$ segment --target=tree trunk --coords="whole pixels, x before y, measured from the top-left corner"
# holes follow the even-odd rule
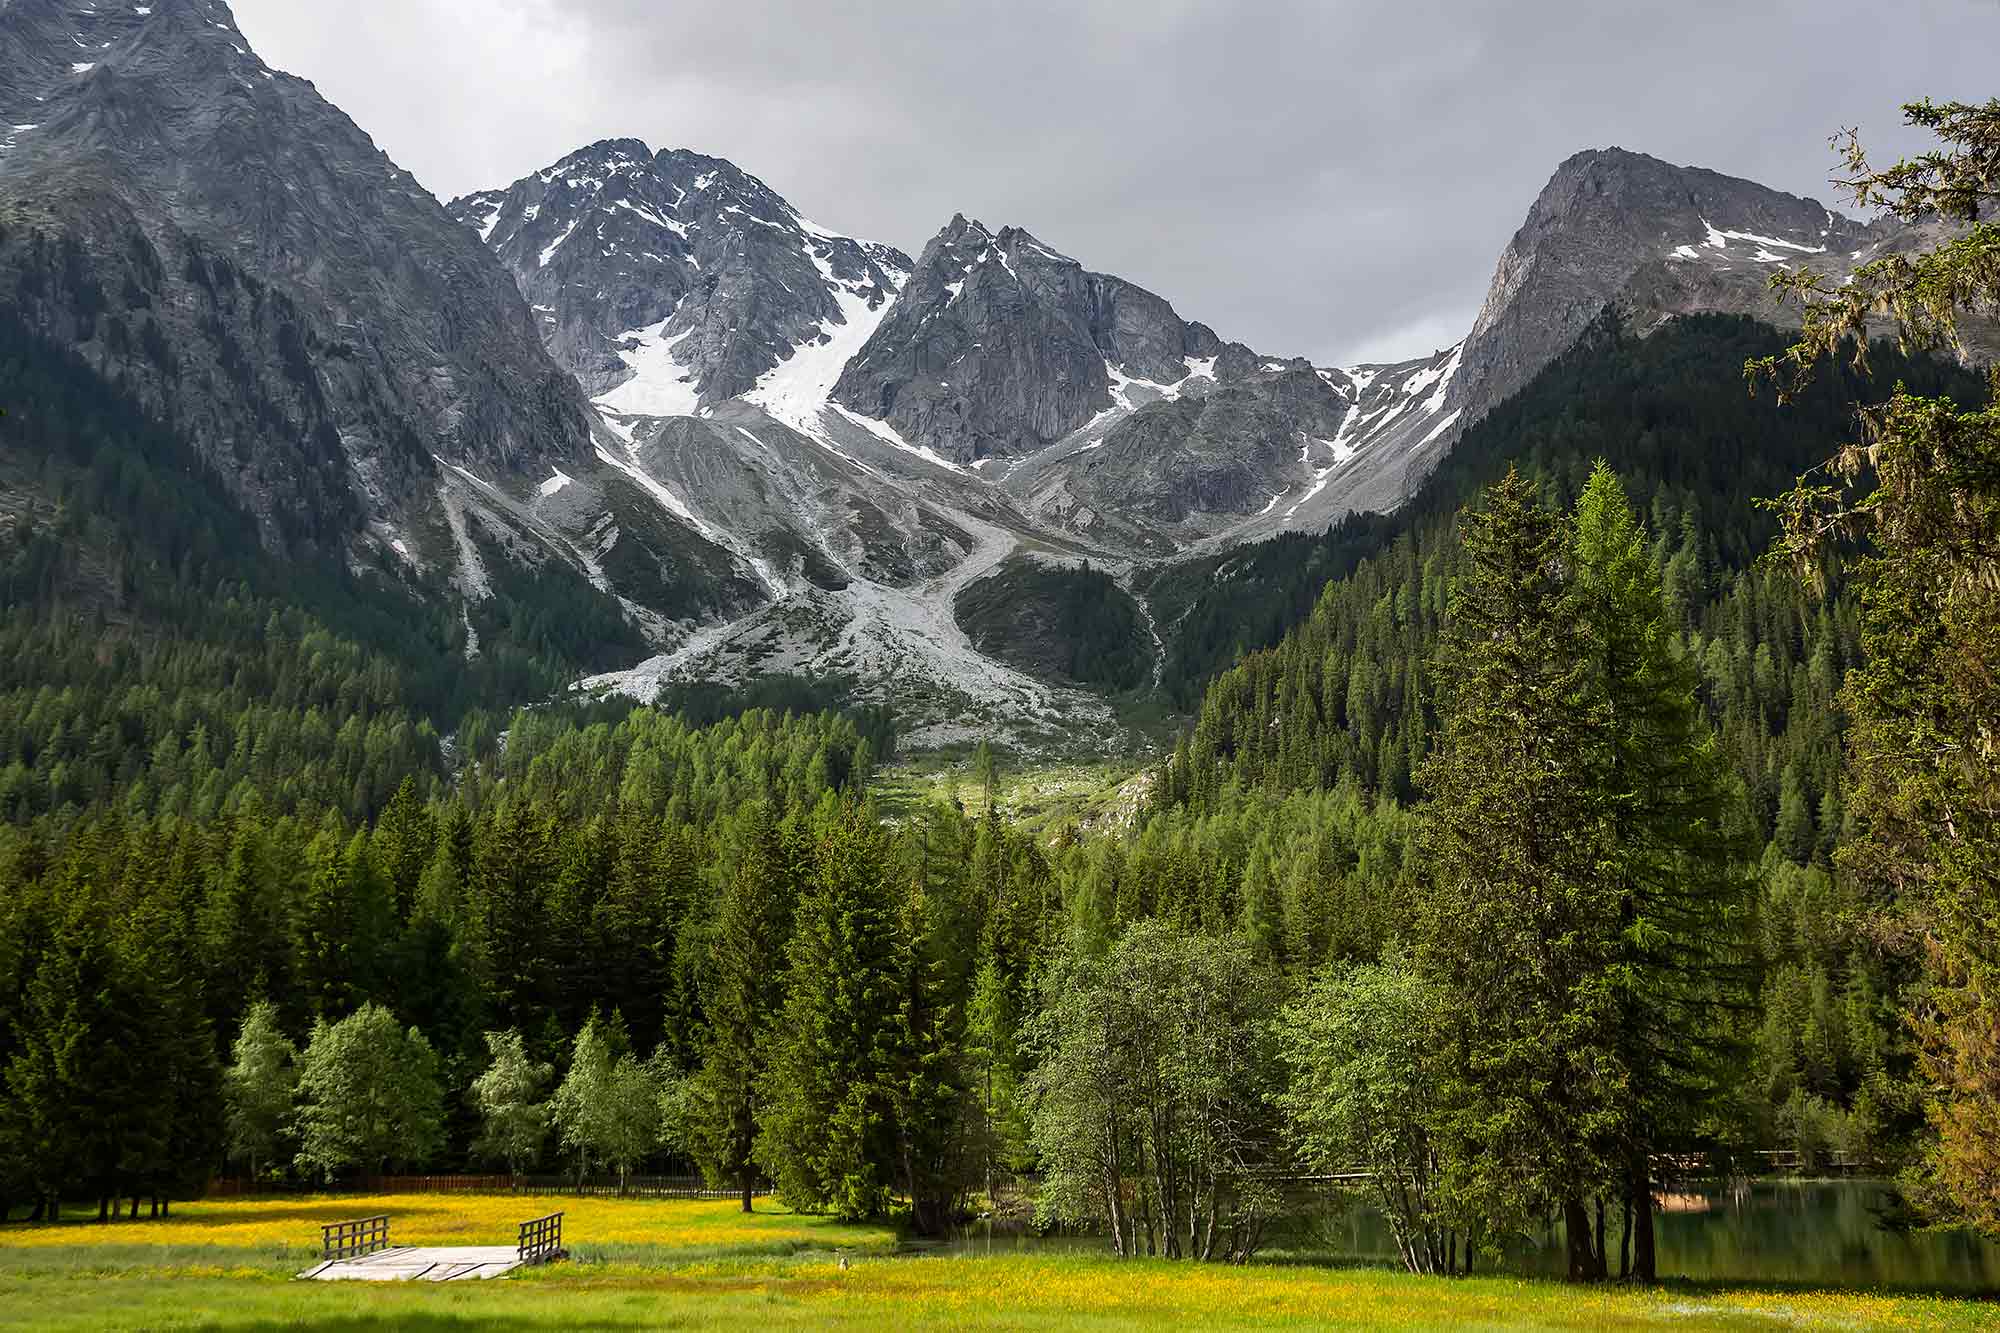
[[[1603,1195],[1599,1194],[1596,1201],[1594,1267],[1593,1277],[1602,1281],[1608,1274],[1608,1253],[1606,1245],[1606,1207]]]
[[[1567,1255],[1567,1276],[1571,1282],[1591,1281],[1595,1275],[1596,1262],[1592,1249],[1590,1217],[1585,1205],[1579,1198],[1565,1199],[1562,1207]]]
[[[1632,1275],[1638,1281],[1649,1284],[1657,1282],[1657,1267],[1653,1185],[1651,1177],[1649,1154],[1643,1151],[1636,1155],[1632,1176],[1631,1203],[1634,1214],[1634,1249]]]
[[[740,1179],[740,1192],[741,1212],[745,1214],[753,1213],[753,1186],[747,1174]]]
[[[1631,1272],[1632,1231],[1634,1216],[1633,1201],[1629,1189],[1623,1202],[1621,1222],[1621,1246],[1620,1281],[1630,1280]]]

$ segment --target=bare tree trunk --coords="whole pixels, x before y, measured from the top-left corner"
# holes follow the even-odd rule
[[[1642,1150],[1635,1156],[1630,1203],[1634,1213],[1633,1257],[1632,1276],[1641,1282],[1650,1284],[1657,1281],[1656,1236],[1654,1222],[1654,1200],[1650,1155]]]
[[[1596,1202],[1595,1231],[1593,1276],[1600,1281],[1607,1276],[1606,1222],[1606,1209],[1604,1197],[1599,1193]]]
[[[1589,1215],[1583,1202],[1573,1197],[1563,1201],[1562,1210],[1566,1243],[1568,1279],[1576,1283],[1592,1279],[1595,1265],[1591,1247],[1591,1231]]]
[[[1619,1277],[1621,1282],[1629,1279],[1631,1275],[1631,1258],[1633,1215],[1632,1201],[1628,1193],[1623,1202],[1621,1216],[1621,1235]]]

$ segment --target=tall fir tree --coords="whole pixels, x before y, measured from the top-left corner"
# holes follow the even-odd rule
[[[1712,1138],[1742,1055],[1742,1018],[1750,1004],[1744,925],[1751,894],[1740,822],[1733,818],[1727,770],[1697,697],[1698,675],[1680,645],[1661,582],[1619,478],[1600,460],[1579,500],[1575,517],[1575,577],[1609,714],[1610,860],[1604,871],[1618,894],[1619,966],[1615,979],[1620,1056],[1631,1081],[1616,1146],[1629,1164],[1624,1197],[1629,1245],[1620,1268],[1649,1283],[1657,1273],[1652,1162],[1655,1152],[1694,1147],[1705,1130]]]
[[[737,823],[735,868],[723,890],[711,938],[703,998],[707,1021],[699,1068],[688,1091],[684,1126],[697,1162],[712,1181],[736,1188],[743,1212],[752,1211],[758,1168],[754,1153],[763,1085],[775,1036],[774,1024],[785,997],[785,949],[790,930],[791,885],[782,838],[768,808],[759,802],[744,810]]]
[[[1435,665],[1442,693],[1439,744],[1422,775],[1432,800],[1423,813],[1422,844],[1430,880],[1419,910],[1419,967],[1437,993],[1456,1074],[1441,1089],[1438,1127],[1457,1208],[1514,1230],[1550,1209],[1560,1209],[1566,1224],[1572,1278],[1602,1277],[1604,1259],[1587,1223],[1586,1201],[1617,1173],[1611,1142],[1629,1093],[1629,1073],[1616,1034],[1621,900],[1605,864],[1613,814],[1607,796],[1610,709],[1597,668],[1593,630],[1570,576],[1570,542],[1562,518],[1539,503],[1529,483],[1511,471],[1463,521],[1468,563],[1454,592],[1447,631]]]
[[[763,1081],[756,1156],[790,1206],[853,1220],[885,1216],[892,1196],[896,1150],[891,1085],[900,1038],[898,1010],[897,909],[881,832],[856,813],[827,805],[814,818],[811,880],[799,904],[790,949],[781,1035]]]

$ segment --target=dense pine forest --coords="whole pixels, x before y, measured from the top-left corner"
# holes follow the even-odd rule
[[[425,676],[410,633],[462,650],[449,626],[389,629],[347,584],[284,608],[245,555],[255,538],[183,467],[156,547],[60,541],[61,524],[106,524],[169,467],[171,438],[65,391],[64,366],[10,343],[7,374],[23,416],[77,447],[52,461],[62,513],[17,518],[5,579],[37,612],[10,622],[0,730],[0,1204],[34,1209],[185,1198],[221,1169],[302,1184],[407,1167],[693,1168],[743,1196],[767,1181],[794,1207],[942,1232],[1005,1182],[1028,1179],[1041,1224],[1101,1229],[1118,1254],[1239,1262],[1258,1252],[1298,1176],[1362,1170],[1413,1271],[1468,1272],[1509,1238],[1561,1219],[1572,1277],[1653,1276],[1652,1218],[1667,1162],[1729,1163],[1760,1147],[1860,1154],[1901,1172],[1918,1207],[1992,1228],[1992,837],[1995,505],[1990,385],[1883,345],[1864,368],[1837,294],[1811,293],[1804,351],[1744,320],[1688,318],[1641,339],[1610,320],[1471,434],[1409,509],[1168,573],[1151,586],[1155,619],[1174,634],[1168,685],[1199,706],[1132,827],[1028,831],[942,803],[882,817],[869,780],[894,751],[893,718],[828,711],[811,686],[779,683],[773,709],[702,692],[656,708],[496,705],[616,640],[538,631],[548,589],[501,601],[513,647],[456,685]],[[1109,578],[1059,588],[1079,649],[1064,670],[1129,685]],[[1791,489],[1796,478],[1865,432],[1876,493]],[[61,590],[107,578],[119,595],[67,613]]]

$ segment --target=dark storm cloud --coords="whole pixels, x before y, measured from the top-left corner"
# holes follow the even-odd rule
[[[1827,135],[1852,124],[1885,153],[1909,147],[1895,107],[1920,94],[1982,99],[1999,91],[2000,5],[1991,0],[1692,0],[1657,4],[1174,0],[1028,0],[978,5],[929,0],[340,0],[235,0],[240,23],[268,61],[311,79],[441,197],[511,181],[596,138],[627,135],[731,158],[826,225],[916,251],[955,212],[1025,227],[1086,263],[1158,289],[1184,313],[1267,352],[1342,362],[1414,354],[1456,340],[1470,325],[1500,250],[1557,162],[1579,149],[1613,144],[1746,177],[1829,201]]]

